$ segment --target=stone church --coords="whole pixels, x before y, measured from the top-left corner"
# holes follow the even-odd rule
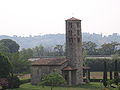
[[[77,19],[73,17],[69,19],[68,19],[64,22],[66,22],[66,57],[64,58],[44,58],[36,60],[32,62],[31,73],[31,83],[34,85],[41,81],[41,78],[46,74],[48,74],[55,71],[63,75],[63,76],[67,82],[68,85],[75,85],[82,84],[83,82],[83,71],[85,68],[83,67],[82,50],[82,41],[81,24],[81,20],[79,19]]]

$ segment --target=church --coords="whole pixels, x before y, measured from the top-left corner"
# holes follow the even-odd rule
[[[67,84],[71,86],[71,85],[75,85],[82,84],[83,82],[83,70],[87,69],[84,67],[83,67],[82,50],[82,41],[81,24],[81,20],[73,17],[72,18],[65,20],[66,24],[66,56],[63,58],[59,58],[61,57],[57,58],[56,57],[54,58],[44,58],[38,59],[32,62],[31,73],[31,82],[34,86],[35,85],[39,82],[41,81],[42,77],[46,74],[48,74],[55,71],[63,75],[63,76],[67,82]]]

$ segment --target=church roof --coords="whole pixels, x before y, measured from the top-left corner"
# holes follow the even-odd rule
[[[32,66],[46,66],[57,65],[61,65],[65,63],[66,61],[67,63],[67,59],[65,58],[41,58],[43,59],[39,59],[32,62]]]
[[[73,17],[68,19],[66,20],[81,20]]]

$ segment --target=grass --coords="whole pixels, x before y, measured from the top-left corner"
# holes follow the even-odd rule
[[[31,79],[30,74],[22,74],[24,75],[20,75],[18,76],[20,80],[30,79],[30,77]]]
[[[91,79],[103,79],[103,72],[90,72],[91,75],[90,76]],[[107,74],[109,76],[107,76],[109,80],[110,76],[109,78],[110,74],[108,71]]]
[[[91,84],[86,84],[77,86],[69,87],[56,87],[52,89],[54,90],[105,90],[102,88],[104,88],[102,84],[100,83],[89,83]],[[19,87],[21,88],[13,89],[11,90],[51,90],[49,86],[48,88],[48,86],[43,88],[44,87],[38,86],[34,86],[29,83],[25,84],[24,84]],[[118,90],[116,89],[104,89],[107,90]],[[9,90],[10,90],[10,89],[9,88]]]
[[[95,83],[91,82],[90,84],[86,84],[77,86],[69,87],[56,87],[52,89],[55,90],[119,90],[117,88],[115,89],[104,89],[103,85],[101,84],[103,83],[97,83],[93,82]],[[48,86],[43,88],[44,87],[38,86],[34,86],[29,83],[25,83],[27,84],[23,84],[19,87],[21,88],[11,89],[14,90],[51,90],[49,86],[48,88]],[[99,79],[97,78],[102,79],[103,75],[102,76],[103,72],[91,72],[91,78],[94,79]],[[22,80],[30,78],[30,74],[26,74],[28,75],[24,75],[20,76],[21,81]],[[12,90],[10,89],[9,89],[7,90]]]

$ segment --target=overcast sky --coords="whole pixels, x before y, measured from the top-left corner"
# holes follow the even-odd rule
[[[82,32],[96,33],[106,35],[114,33],[119,33],[120,35],[120,0],[0,0],[0,35],[10,35],[27,36],[31,35],[48,34],[61,33],[65,33],[65,20],[72,17],[75,17],[82,20]]]

